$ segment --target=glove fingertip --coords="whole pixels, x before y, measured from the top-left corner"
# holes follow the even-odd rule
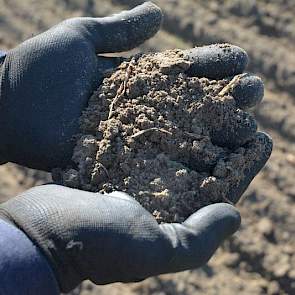
[[[212,44],[212,45],[193,48],[188,50],[185,52],[187,56],[192,63],[191,68],[187,71],[188,75],[200,77],[205,77],[211,79],[223,79],[223,78],[240,74],[244,71],[248,63],[248,56],[245,50],[237,46],[229,44]]]
[[[100,31],[96,34],[101,38],[96,38],[99,42],[94,41],[97,52],[102,53],[121,52],[130,50],[138,46],[155,35],[161,27],[163,18],[162,10],[156,5],[151,2],[145,2],[144,4],[137,6],[131,10],[122,12],[118,14],[97,20],[103,24],[103,27],[99,27]]]
[[[239,211],[233,206],[229,204],[225,203],[219,203],[215,204],[209,205],[201,209],[189,217],[183,224],[195,228],[200,232],[202,232],[206,235],[214,234],[217,239],[221,241],[236,232],[240,226],[241,222],[241,217]]]
[[[263,98],[264,94],[264,84],[262,80],[262,79],[257,76],[248,75],[244,77],[239,81],[239,82],[234,88],[232,94],[238,106],[242,109],[253,107],[261,102]]]
[[[238,230],[241,224],[241,216],[238,210],[233,206],[229,204],[225,203],[221,203],[217,205],[219,206],[218,210],[222,211],[223,217],[223,223],[221,230],[225,235],[224,239],[225,238],[232,235],[233,234]]]
[[[140,45],[141,43],[154,36],[160,29],[162,24],[163,18],[163,14],[161,8],[159,7],[155,4],[149,1],[150,2],[145,2],[145,3],[138,7],[137,6],[138,10],[142,16],[142,19],[140,24],[141,28],[141,32],[138,32],[138,37],[137,35],[138,40],[134,40],[134,44]],[[139,36],[142,35],[141,37]]]

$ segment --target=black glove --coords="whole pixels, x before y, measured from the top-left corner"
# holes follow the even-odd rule
[[[115,282],[134,282],[159,274],[174,272],[200,267],[206,263],[221,243],[238,229],[240,222],[240,216],[236,209],[228,204],[216,204],[205,207],[190,217],[182,224],[164,224],[158,225],[153,216],[142,207],[132,198],[125,194],[116,192],[110,195],[102,195],[73,189],[55,185],[44,185],[30,190],[0,205],[0,218],[18,227],[39,247],[49,262],[55,274],[62,292],[68,292],[85,279],[89,279],[96,284],[105,284]]]
[[[45,170],[66,166],[71,159],[74,143],[73,136],[79,132],[79,118],[91,94],[98,86],[105,72],[117,65],[120,60],[112,58],[97,57],[97,53],[125,51],[135,47],[155,34],[161,26],[162,14],[158,7],[149,2],[130,10],[114,16],[103,18],[75,18],[66,20],[43,33],[26,41],[8,52],[0,72],[0,163],[10,161],[30,167]],[[202,77],[208,77],[214,79],[219,79],[242,73],[245,69],[248,59],[246,53],[238,47],[213,45],[194,49],[186,51],[193,64],[187,74]],[[233,95],[241,107],[253,106],[263,98],[263,84],[259,78],[252,76],[247,76]],[[246,120],[241,122],[241,129],[237,137],[251,136],[256,130],[256,125],[254,121],[249,122]]]

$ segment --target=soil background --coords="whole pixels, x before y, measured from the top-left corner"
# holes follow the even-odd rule
[[[227,294],[295,294],[295,145],[295,4],[293,0],[262,1],[224,0],[168,0],[156,0],[155,3],[161,6],[165,14],[165,21],[162,31],[154,38],[141,47],[140,51],[157,51],[173,48],[183,48],[219,42],[227,42],[243,47],[248,53],[251,61],[248,70],[264,78],[266,89],[264,102],[254,110],[261,130],[268,132],[274,138],[274,151],[264,170],[253,182],[238,205],[242,218],[242,225],[240,231],[223,245],[207,265],[200,269],[152,278],[140,283],[132,284],[115,284],[97,287],[85,282],[80,293],[84,295],[107,294],[121,295],[150,294],[156,295]],[[0,0],[0,49],[8,49],[70,16],[102,16],[132,7],[145,1],[131,0],[65,0],[61,1],[53,0],[44,1],[30,0]],[[12,164],[0,165],[0,201],[3,201],[30,187],[50,181],[49,175],[43,172],[31,170]]]

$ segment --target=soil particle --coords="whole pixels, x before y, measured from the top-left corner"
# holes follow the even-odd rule
[[[77,141],[72,160],[76,164],[64,171],[54,171],[55,179],[68,186],[90,191],[108,193],[115,190],[127,192],[137,200],[161,222],[180,222],[200,208],[211,203],[222,202],[234,203],[229,198],[229,192],[234,190],[245,177],[245,171],[249,171],[265,148],[256,135],[256,123],[252,116],[240,109],[231,94],[234,87],[230,84],[234,77],[221,80],[210,80],[206,78],[189,77],[186,73],[191,63],[180,50],[171,50],[160,53],[136,56],[122,63],[110,77],[105,78],[100,87],[91,97],[87,108],[81,117],[81,134]]]

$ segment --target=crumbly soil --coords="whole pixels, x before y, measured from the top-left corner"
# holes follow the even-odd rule
[[[117,190],[127,192],[142,204],[158,221],[173,222],[182,221],[195,211],[208,204],[219,202],[234,202],[230,197],[230,193],[244,178],[244,172],[258,157],[264,147],[256,137],[248,138],[256,127],[251,116],[237,107],[234,98],[230,95],[233,78],[218,81],[186,76],[185,71],[191,66],[181,50],[170,50],[162,53],[138,55],[127,61],[123,62],[111,76],[105,79],[99,89],[93,95],[81,118],[81,135],[79,135],[72,159],[76,166],[70,167],[59,175],[55,173],[64,185],[89,191],[106,193]],[[253,125],[249,132],[247,127]],[[236,76],[233,81],[239,81]],[[238,135],[243,132],[243,136]]]

